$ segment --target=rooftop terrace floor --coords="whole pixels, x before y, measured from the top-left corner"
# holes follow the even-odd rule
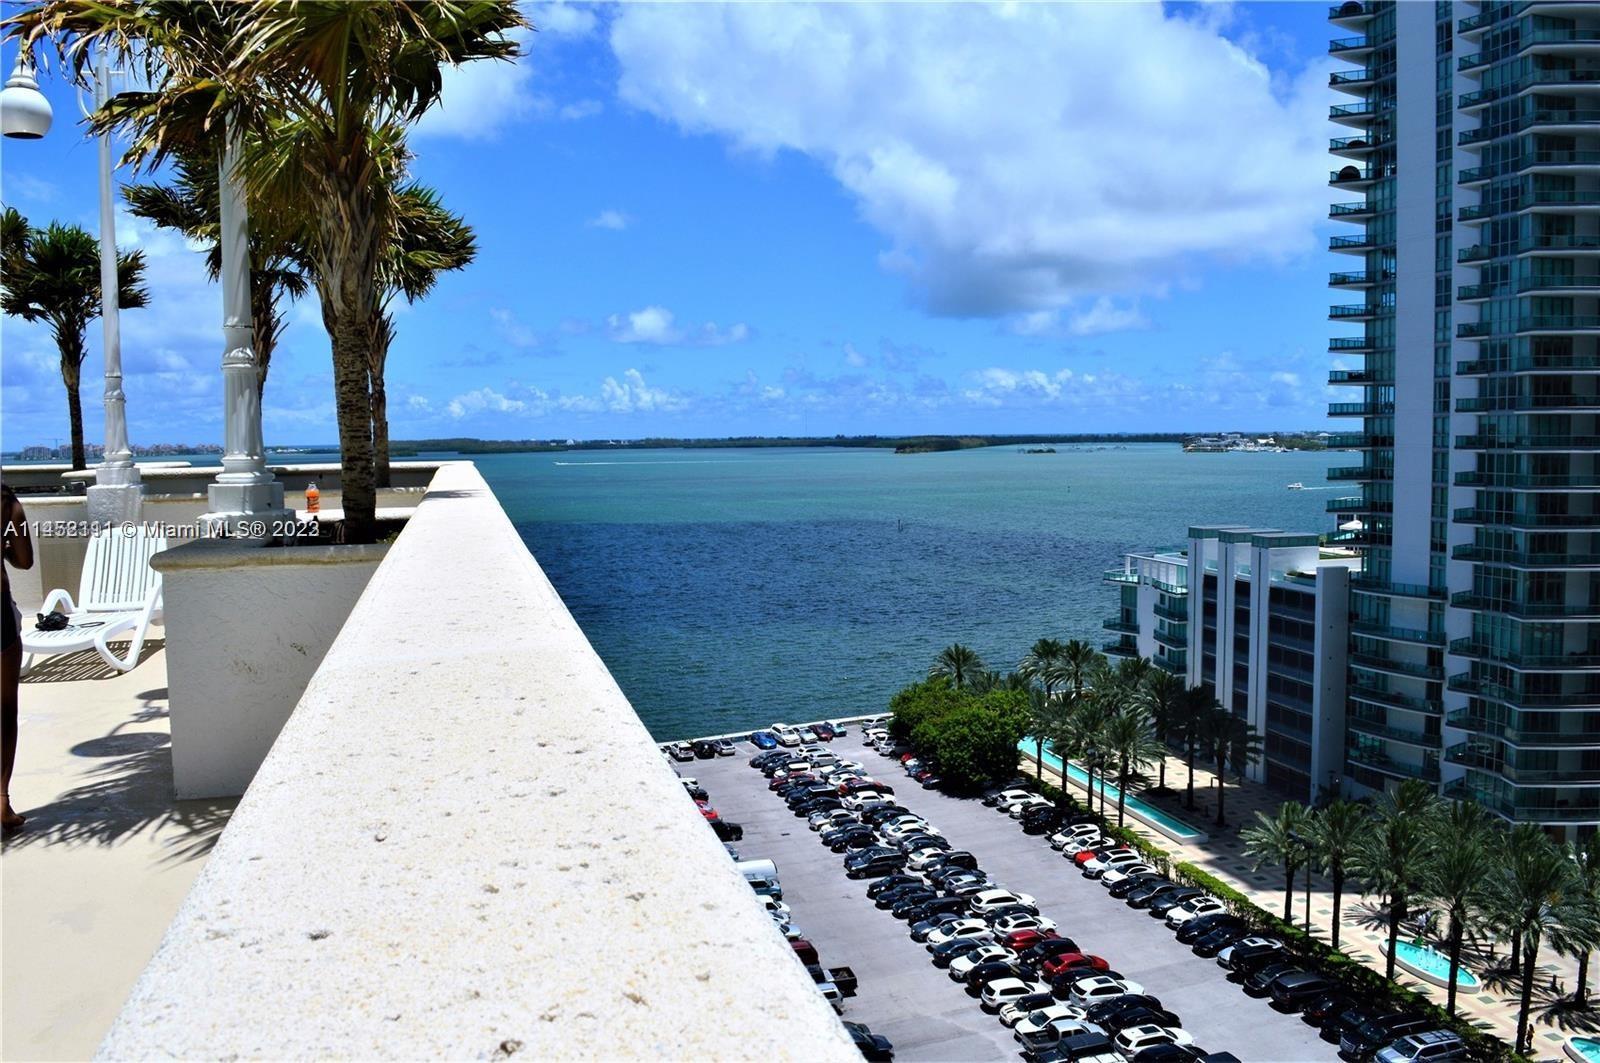
[[[0,987],[0,1057],[7,1059],[82,1059],[92,1055],[155,949],[231,812],[234,802],[173,800],[165,658],[156,628],[138,666],[123,675],[106,668],[92,651],[43,660],[22,682],[18,756],[12,791],[14,805],[28,820],[22,831],[5,839],[0,863]]]

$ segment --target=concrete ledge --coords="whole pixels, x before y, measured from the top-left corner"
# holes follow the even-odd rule
[[[329,650],[100,1051],[104,1058],[661,1058],[858,1060],[854,1046],[662,759],[651,739],[472,465],[444,465]]]

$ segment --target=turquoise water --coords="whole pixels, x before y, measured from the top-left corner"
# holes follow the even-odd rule
[[[1161,828],[1176,840],[1187,842],[1201,840],[1205,837],[1204,833],[1186,822],[1147,803],[1130,793],[1123,804],[1127,812]],[[1118,786],[1097,777],[1094,788],[1096,793],[1105,797],[1108,807],[1115,807],[1121,792]],[[1068,776],[1079,785],[1087,789],[1089,785],[1088,774],[1075,764],[1068,764],[1066,768]],[[1059,773],[1062,769],[1062,761],[1047,742],[1043,748],[1043,758],[1046,765],[1053,768]],[[1025,740],[1018,747],[1030,753],[1035,749],[1033,741]]]
[[[1567,1045],[1570,1054],[1575,1052],[1578,1057],[1590,1063],[1600,1063],[1600,1041],[1593,1038],[1575,1037],[1568,1040]]]
[[[1435,949],[1400,940],[1395,943],[1396,959],[1400,962],[1437,978],[1441,981],[1447,981],[1449,974],[1449,956]],[[1456,981],[1459,988],[1476,989],[1480,980],[1470,971],[1463,967],[1458,969]]]
[[[925,455],[850,449],[596,451],[478,456],[475,460],[531,549],[652,732],[661,739],[734,731],[783,719],[813,719],[882,709],[893,691],[921,675],[938,650],[956,640],[973,646],[994,669],[1009,670],[1039,636],[1105,641],[1101,621],[1115,609],[1116,592],[1100,578],[1128,550],[1178,545],[1190,523],[1240,522],[1296,530],[1331,530],[1323,504],[1341,491],[1284,489],[1293,480],[1320,489],[1330,465],[1352,463],[1351,453],[1185,454],[1175,445],[1144,444],[1117,449],[1059,447],[1055,455],[1023,455],[1008,447]]]

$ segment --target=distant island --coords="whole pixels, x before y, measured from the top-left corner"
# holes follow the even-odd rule
[[[1186,444],[1198,438],[1194,433],[1072,433],[1068,434],[946,435],[895,436],[865,435],[797,436],[747,436],[700,438],[655,437],[629,440],[603,439],[484,440],[473,438],[443,438],[392,441],[391,455],[397,457],[431,453],[481,454],[613,449],[704,449],[794,447],[885,449],[901,454],[936,453],[996,446],[1035,447],[1042,450],[1051,445],[1155,443]],[[1312,433],[1279,433],[1274,436],[1282,446],[1293,446],[1290,440],[1316,440]],[[1270,433],[1250,433],[1249,438],[1267,437]]]
[[[1032,448],[1024,448],[1019,452],[1025,454],[1053,454],[1058,453],[1054,447],[1034,447]]]

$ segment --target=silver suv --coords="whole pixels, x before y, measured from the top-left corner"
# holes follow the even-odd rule
[[[1414,1034],[1400,1039],[1377,1052],[1374,1063],[1450,1063],[1466,1058],[1466,1046],[1458,1035],[1445,1029]]]

